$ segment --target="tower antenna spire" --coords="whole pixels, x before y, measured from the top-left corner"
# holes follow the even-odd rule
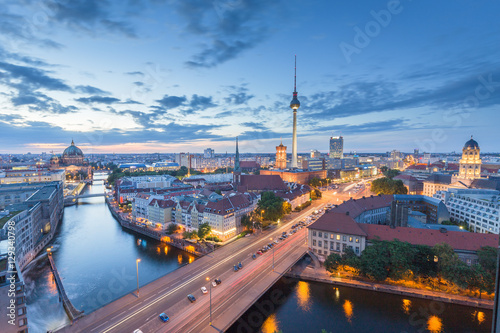
[[[296,92],[296,54],[295,56],[295,67],[294,82],[294,92]]]

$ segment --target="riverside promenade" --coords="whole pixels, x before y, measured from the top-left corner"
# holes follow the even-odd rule
[[[361,281],[336,277],[332,277],[323,266],[319,268],[303,267],[296,265],[290,271],[285,274],[285,276],[306,281],[312,281],[332,284],[334,285],[375,291],[431,300],[468,306],[492,310],[494,305],[492,300],[487,300],[458,295],[449,294],[442,292],[398,286]]]

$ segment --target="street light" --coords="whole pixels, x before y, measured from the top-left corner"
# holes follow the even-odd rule
[[[210,289],[210,315],[209,326],[213,325],[212,324],[212,307],[211,298],[212,284],[210,282],[210,278],[208,277],[206,277],[206,280],[209,281]]]
[[[137,295],[139,298],[139,283],[138,268],[138,263],[142,260],[140,259],[136,259],[136,264],[137,280]]]

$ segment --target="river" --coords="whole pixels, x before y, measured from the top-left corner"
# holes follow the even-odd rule
[[[136,258],[142,259],[139,263],[139,284],[144,285],[194,260],[194,256],[160,242],[125,231],[113,217],[109,211],[102,197],[81,199],[78,205],[66,207],[62,221],[52,243],[54,259],[69,298],[75,307],[88,313],[136,289]],[[46,256],[39,256],[36,262],[32,263],[28,271],[23,274],[26,285],[29,331],[35,333],[54,329],[63,326],[69,322],[61,303],[59,302],[57,289]],[[102,193],[104,185],[100,182],[87,187],[84,193]]]

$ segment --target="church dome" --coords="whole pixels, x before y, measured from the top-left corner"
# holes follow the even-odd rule
[[[471,139],[465,143],[464,149],[479,149],[479,146],[477,142],[471,137]]]
[[[74,143],[72,139],[71,145],[65,149],[63,153],[63,157],[76,157],[80,156],[83,157],[83,153]]]

